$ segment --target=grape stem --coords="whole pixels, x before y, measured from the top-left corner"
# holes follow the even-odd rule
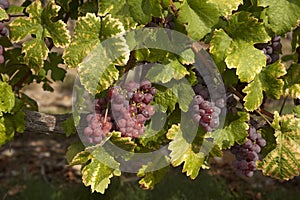
[[[269,124],[270,122],[264,117],[267,116],[272,119],[274,119],[274,114],[273,114],[266,110],[259,108],[256,110],[255,111],[255,112],[265,119]],[[245,99],[244,98],[244,96],[233,87],[231,86],[229,86],[229,90],[234,94],[241,100]]]
[[[284,107],[288,97],[285,97],[279,112],[279,115],[281,115],[283,111]]]
[[[105,111],[104,121],[104,125],[106,123],[108,114],[108,104]]]
[[[174,2],[171,0],[170,0],[170,4],[171,8],[174,13],[176,18],[178,17],[178,11],[175,5],[174,6]]]

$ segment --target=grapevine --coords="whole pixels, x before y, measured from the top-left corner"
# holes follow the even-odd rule
[[[18,6],[7,0],[0,0],[0,145],[7,145],[17,135],[32,129],[25,114],[39,111],[38,102],[24,93],[24,87],[34,83],[41,84],[44,90],[54,92],[53,82],[64,82],[69,69],[75,68],[78,75],[73,88],[73,109],[69,117],[62,125],[67,137],[76,137],[77,143],[70,146],[67,153],[67,159],[70,165],[81,165],[83,183],[94,191],[104,193],[108,186],[112,177],[122,175],[122,169],[133,168],[140,179],[139,183],[143,188],[152,189],[161,180],[169,166],[182,166],[182,172],[192,179],[196,178],[202,169],[208,169],[211,157],[220,156],[228,149],[235,155],[233,166],[239,175],[255,178],[255,174],[261,173],[274,179],[289,180],[300,175],[300,154],[300,107],[300,1],[279,0],[275,2],[264,0],[257,1],[241,0],[223,2],[214,0],[206,1],[193,0],[171,1],[155,1],[121,0],[117,2],[111,0],[69,1],[23,1]],[[117,147],[126,153],[121,155],[112,147]],[[148,154],[157,156],[154,160],[144,156]]]

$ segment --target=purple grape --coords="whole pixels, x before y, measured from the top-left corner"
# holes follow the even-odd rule
[[[154,95],[158,92],[157,91],[155,87],[151,87],[149,91],[150,93],[150,94]]]
[[[203,103],[204,102],[204,98],[203,100],[202,96],[198,95],[196,95],[193,100],[193,104],[195,105],[199,105]]]
[[[121,119],[117,121],[119,122],[117,124],[119,128],[125,128],[127,123],[126,124],[126,120],[125,119]]]
[[[198,114],[194,114],[193,117],[194,122],[198,123],[198,125],[201,119],[201,116]]]
[[[266,140],[261,138],[257,140],[257,144],[261,147],[267,146],[266,145]]]
[[[134,102],[139,103],[143,101],[144,97],[144,96],[141,92],[137,92],[133,94],[133,98],[132,98]]]
[[[144,98],[143,101],[145,104],[149,104],[153,99],[153,95],[149,93],[145,93],[147,94],[144,94]]]
[[[151,82],[148,80],[144,80],[143,82],[142,80],[141,86],[140,86],[142,90],[146,90],[145,91],[149,90],[152,86]]]

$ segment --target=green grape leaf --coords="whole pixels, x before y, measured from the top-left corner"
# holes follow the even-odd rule
[[[270,40],[270,36],[267,33],[263,24],[263,23],[257,21],[259,20],[255,18],[250,15],[252,14],[244,11],[240,11],[242,12],[237,12],[231,16],[228,22],[228,25],[225,30],[228,35],[235,40],[241,40],[252,45],[252,44],[259,43],[267,42]],[[250,56],[253,54],[249,54],[246,56]],[[242,46],[241,49],[242,51]]]
[[[93,192],[95,191],[104,194],[105,191],[110,183],[110,177],[111,179],[114,175],[118,177],[121,173],[119,169],[119,163],[115,161],[113,157],[108,154],[100,145],[96,149],[91,152],[89,156],[90,162],[83,167],[82,172],[82,179],[85,186],[91,186],[92,193]]]
[[[273,126],[275,129],[276,144],[276,148],[266,155],[262,162],[258,162],[258,168],[262,170],[263,174],[278,179],[284,180],[288,180],[294,178],[295,176],[299,176],[300,170],[300,151],[299,153],[300,145],[300,119],[296,118],[292,115],[288,114],[280,117],[276,111]]]
[[[13,108],[15,105],[15,96],[10,85],[9,85],[5,82],[1,82],[0,80],[0,113],[0,117],[3,116],[4,113],[10,113]]]
[[[21,110],[18,111],[14,113],[12,114],[14,115],[8,115],[4,117],[7,119],[8,119],[12,122],[14,130],[19,133],[20,133],[24,132],[25,128],[25,122],[26,124],[25,120],[26,116],[24,112]]]
[[[14,130],[12,121],[7,119],[8,118],[2,117],[0,117],[0,146],[10,141],[14,136]]]
[[[180,64],[181,63],[185,65],[189,65],[195,63],[195,54],[192,49],[188,49],[184,51],[180,54],[179,62],[180,60]]]
[[[66,154],[66,158],[68,163],[71,163],[72,161],[78,153],[83,151],[84,149],[84,145],[80,142],[73,142],[68,148]]]
[[[286,72],[284,65],[279,62],[272,63],[274,64],[269,65],[262,70],[261,73],[256,76],[254,80],[245,87],[243,91],[246,95],[244,99],[245,103],[244,102],[244,107],[249,111],[253,111],[259,107],[262,104],[263,100],[263,91],[265,91],[267,95],[268,96],[275,99],[279,99],[283,92],[284,81],[280,79],[279,78],[287,73]]]
[[[292,30],[292,28],[296,26],[300,18],[300,12],[299,14],[300,6],[300,2],[296,0],[278,0],[275,2],[271,0],[258,0],[256,5],[260,6],[265,7],[265,18],[263,19],[268,27],[270,27],[277,35],[281,35]]]
[[[92,56],[97,56],[99,61],[99,56],[105,56],[105,59],[99,63],[99,68],[103,68],[113,63],[120,65],[125,65],[129,57],[129,51],[125,39],[120,36],[112,38],[118,34],[124,32],[124,28],[122,24],[119,20],[112,18],[109,14],[100,20],[100,17],[97,17],[93,14],[89,13],[84,17],[80,17],[75,27],[74,35],[72,41],[70,45],[66,50],[63,56],[66,63],[71,67],[77,67],[87,57],[90,61]],[[99,48],[103,48],[104,52],[99,52]],[[100,42],[111,37],[111,39],[105,41],[101,43]],[[97,51],[101,54],[96,55]],[[106,66],[100,66],[104,64]],[[104,72],[100,70],[100,73]]]
[[[233,41],[232,46],[232,48],[230,52],[226,58],[225,61],[229,69],[236,68],[236,72],[242,82],[249,82],[253,80],[257,74],[259,74],[264,66],[266,65],[266,58],[264,54],[261,50],[256,49],[254,46],[249,43],[248,42],[239,40],[240,41]]]
[[[51,79],[55,81],[63,81],[66,75],[67,71],[64,69],[59,67],[59,64],[63,63],[63,60],[61,56],[56,53],[50,53],[48,56],[50,62],[45,60],[44,69],[46,72],[47,73],[50,69],[51,71]]]
[[[10,5],[8,9],[7,8],[7,13],[11,15],[16,14],[22,14],[24,11],[25,7],[13,5]]]
[[[284,89],[285,95],[290,96],[295,99],[298,98],[300,98],[300,78],[299,80],[300,74],[300,64],[292,64],[287,71],[287,73],[284,77],[284,83],[285,81]]]
[[[70,7],[69,4],[70,4],[72,0],[56,0],[56,3],[61,6],[64,10],[65,11],[70,11]]]
[[[72,38],[72,40],[70,44],[65,51],[63,57],[66,64],[71,67],[77,67],[89,53],[94,47],[100,43],[99,36],[101,26],[100,19],[93,14],[88,13],[85,17],[80,17],[77,22],[75,26],[74,34]]]
[[[175,106],[177,102],[177,98],[175,94],[174,94],[170,88],[165,88],[163,89],[159,87],[155,96],[154,100],[156,104],[160,105],[160,109],[164,112],[166,112],[168,109],[171,112],[175,110]]]
[[[293,112],[296,116],[298,118],[300,118],[300,105],[294,107]]]
[[[195,40],[199,40],[203,38],[206,34],[210,32],[212,27],[216,24],[217,24],[220,16],[220,14],[217,7],[213,4],[206,1],[192,0],[185,0],[179,8],[177,22],[180,24],[185,25],[189,36]]]
[[[1,21],[9,19],[9,17],[4,9],[0,7],[0,21]]]
[[[147,73],[146,78],[150,80],[151,82],[155,82],[160,83],[158,82],[165,83],[171,81],[171,79],[179,80],[183,78],[187,75],[189,75],[189,73],[185,67],[176,59],[171,61],[168,64],[164,65],[158,64],[154,64]]]
[[[219,11],[222,16],[227,16],[231,14],[233,12],[231,11],[237,10],[239,5],[243,3],[243,0],[233,0],[229,1],[225,0],[208,0],[207,2],[215,4],[218,8]]]
[[[231,114],[228,114],[226,120],[225,127],[222,129],[215,130],[214,132],[208,134],[208,136],[213,138],[214,139],[214,143],[223,149],[227,149],[234,145],[235,142],[239,144],[243,143],[248,134],[247,132],[248,128],[248,126],[247,122],[249,121],[249,117],[248,113],[242,112],[237,112],[239,113],[235,115]]]
[[[139,182],[142,188],[149,189],[154,189],[154,186],[160,182],[164,177],[168,171],[169,167],[169,162],[168,158],[164,157],[163,159],[159,159],[156,161],[147,163],[147,165],[143,165],[139,170],[137,174],[138,177],[143,177]],[[157,165],[160,165],[167,166],[156,170],[156,167]]]
[[[223,29],[220,29],[215,31],[210,44],[211,45],[210,49],[210,53],[216,64],[217,65],[220,72],[224,72],[226,68],[226,64],[224,61],[227,55],[227,53],[231,45],[232,41],[232,39],[227,35]]]
[[[191,179],[195,179],[198,175],[200,169],[203,164],[205,155],[202,152],[196,153],[193,151],[192,146],[184,137],[179,125],[172,125],[172,127],[168,130],[167,134],[167,138],[171,140],[172,140],[169,144],[169,145],[168,149],[171,151],[170,155],[171,159],[171,163],[175,168],[183,163],[184,163],[182,173],[186,172],[188,177],[189,175]]]
[[[63,129],[67,137],[68,137],[72,134],[73,134],[77,132],[76,129],[74,122],[74,119],[72,114],[71,116],[62,123],[61,126]]]
[[[187,112],[189,109],[190,104],[192,101],[195,94],[191,86],[187,80],[183,79],[175,83],[171,86],[172,91],[176,96],[179,104],[179,108],[184,112]]]
[[[32,67],[36,69],[43,65],[48,53],[48,49],[44,42],[44,38],[48,37],[52,38],[54,45],[58,47],[65,47],[69,42],[70,37],[66,28],[66,24],[61,20],[53,22],[52,18],[56,16],[60,8],[57,4],[56,6],[53,1],[49,1],[49,2],[44,9],[40,1],[34,1],[31,5],[27,7],[26,11],[30,16],[27,18],[18,18],[10,24],[10,37],[12,41],[19,42],[24,39],[27,35],[34,34],[35,38],[25,41],[23,47],[22,52],[25,53],[24,59],[25,63]]]
[[[127,4],[128,4],[131,15],[135,21],[141,24],[146,24],[152,20],[151,16],[155,16],[157,17],[161,16],[162,12],[162,8],[159,0],[127,0]]]
[[[130,8],[129,4],[127,4],[126,0],[100,0],[102,1],[98,1],[98,15],[101,16],[106,16],[108,13],[112,15],[112,17],[116,18],[120,20],[124,26],[125,30],[128,30],[132,28],[135,28],[137,24],[136,22],[131,15]]]
[[[121,136],[121,132],[112,132],[112,136],[110,137],[110,141],[117,146],[122,149],[128,152],[133,152],[135,148],[137,145],[132,141],[130,137],[127,137]]]
[[[85,165],[89,160],[90,152],[86,150],[82,151],[81,151],[74,156],[73,157],[72,159],[71,158],[72,152],[70,152],[70,154],[68,158],[69,159],[71,160],[69,163],[71,165]],[[69,151],[73,151],[74,150],[69,149],[71,150]]]

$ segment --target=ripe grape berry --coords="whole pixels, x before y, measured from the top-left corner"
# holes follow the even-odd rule
[[[266,56],[266,61],[267,65],[271,64],[275,62],[279,59],[279,54],[282,48],[281,39],[279,36],[274,36],[271,40],[270,42],[266,43],[258,43],[254,45],[256,48],[262,50]]]
[[[240,145],[235,144],[231,149],[231,152],[235,155],[236,159],[233,163],[233,167],[236,169],[238,174],[241,175],[248,177],[252,177],[256,168],[256,162],[259,158],[258,154],[260,153],[262,146],[263,148],[266,144],[266,140],[262,138],[261,134],[257,132],[255,127],[251,125],[248,130],[248,134],[246,142],[244,144]]]
[[[204,98],[200,95],[195,95],[193,99],[192,114],[194,122],[198,123],[201,126],[208,132],[211,132],[215,127],[216,129],[219,125],[219,116],[221,112],[221,109],[224,105],[224,101],[223,103],[222,100],[217,100],[219,101],[218,105],[222,107],[218,107],[212,103],[208,101],[204,100]]]

